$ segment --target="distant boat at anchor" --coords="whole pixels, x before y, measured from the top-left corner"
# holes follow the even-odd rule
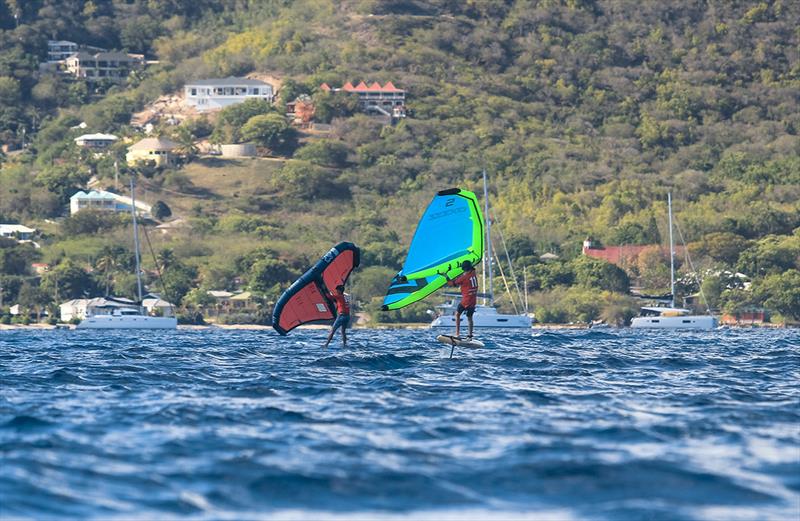
[[[75,327],[78,329],[177,329],[177,320],[171,306],[166,307],[164,316],[150,316],[143,305],[140,253],[135,200],[135,183],[132,177],[131,182],[131,190],[133,229],[138,299],[137,303],[120,300],[108,299],[110,305],[104,306],[97,306],[87,309],[86,317]]]
[[[671,286],[669,307],[647,306],[641,308],[641,316],[633,318],[631,322],[631,328],[676,329],[700,329],[704,330],[715,329],[718,325],[718,319],[712,315],[700,315],[692,314],[691,310],[675,307],[675,281],[674,258],[672,209],[671,194],[668,195],[669,237]]]

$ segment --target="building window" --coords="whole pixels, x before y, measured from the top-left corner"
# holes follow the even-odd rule
[[[192,88],[190,91],[190,92],[192,96],[196,96],[197,94],[197,90],[196,88]]]

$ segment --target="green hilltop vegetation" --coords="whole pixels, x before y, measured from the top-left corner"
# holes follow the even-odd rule
[[[275,105],[253,102],[175,126],[160,124],[154,131],[180,143],[188,163],[167,169],[139,168],[140,195],[149,202],[162,201],[156,219],[181,218],[184,227],[168,234],[148,232],[167,286],[167,298],[180,303],[187,321],[211,306],[206,289],[249,289],[264,304],[254,312],[225,320],[267,321],[272,302],[282,289],[335,242],[348,239],[363,247],[363,266],[354,277],[353,292],[360,305],[377,321],[426,320],[427,302],[390,315],[375,310],[392,274],[399,268],[417,219],[434,191],[455,185],[481,192],[480,169],[489,172],[493,218],[514,263],[519,285],[524,267],[538,319],[552,323],[601,319],[622,324],[638,307],[627,294],[630,283],[650,292],[664,291],[669,285],[669,261],[655,248],[625,270],[579,254],[585,237],[605,245],[665,244],[667,192],[674,194],[676,218],[700,279],[680,260],[681,296],[702,288],[714,309],[731,312],[766,308],[774,322],[800,321],[800,3],[786,0],[741,2],[590,0],[340,0],[193,0],[1,0],[0,9],[0,141],[12,146],[0,159],[0,222],[19,222],[38,229],[41,249],[7,240],[0,243],[0,270],[5,306],[17,302],[30,313],[64,299],[90,294],[133,295],[130,234],[127,218],[83,212],[69,218],[68,198],[95,176],[103,187],[114,187],[114,160],[119,160],[123,187],[133,169],[123,165],[126,146],[144,135],[130,124],[132,115],[163,95],[177,92],[190,79],[261,73],[282,80]],[[46,55],[48,37],[141,54],[156,61],[121,84],[92,84],[37,70]],[[393,83],[407,92],[408,117],[393,124],[360,113],[350,97],[318,90],[323,81],[333,86],[361,80]],[[272,158],[229,160],[196,156],[195,143],[203,140],[258,143]],[[283,116],[285,102],[308,93],[317,105],[316,121],[332,125],[326,136],[291,127]],[[126,137],[100,158],[77,149],[72,139],[85,132],[107,132]],[[152,256],[144,249],[149,288],[158,291]],[[38,278],[29,263],[50,262],[50,272]],[[543,263],[542,253],[555,253],[560,259]],[[499,303],[511,310],[507,295]]]

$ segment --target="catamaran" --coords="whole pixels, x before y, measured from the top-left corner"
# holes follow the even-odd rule
[[[138,299],[138,304],[132,303],[121,306],[92,308],[91,310],[87,309],[87,315],[76,327],[80,329],[177,329],[177,320],[175,316],[150,316],[141,304],[143,300],[143,287],[141,277],[141,269],[139,241],[135,200],[135,183],[132,176],[131,181],[131,210],[132,214]],[[170,307],[166,314],[173,314]]]
[[[712,315],[693,315],[690,310],[675,307],[675,281],[672,208],[671,193],[668,193],[669,234],[671,290],[670,293],[670,307],[645,306],[641,308],[641,316],[632,319],[631,327],[636,328],[681,329],[715,329],[718,325],[717,318]]]
[[[489,216],[488,186],[485,168],[483,174],[484,202],[484,209],[486,216],[486,254],[482,260],[482,281],[484,292],[478,295],[483,298],[483,303],[476,306],[473,316],[473,328],[532,328],[532,318],[525,314],[500,314],[494,304],[491,229],[491,220]],[[439,313],[430,324],[430,328],[454,328],[456,324],[455,314],[458,304],[458,297],[436,307]],[[468,320],[463,313],[461,319],[461,326],[467,326]],[[449,296],[460,297],[460,294],[444,293]]]

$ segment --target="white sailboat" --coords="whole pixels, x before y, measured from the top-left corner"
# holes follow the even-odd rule
[[[712,315],[691,315],[691,310],[675,307],[675,281],[674,258],[673,231],[671,192],[668,197],[669,235],[671,288],[670,297],[670,307],[641,307],[641,316],[633,318],[631,322],[631,328],[676,329],[715,329],[718,325],[717,318]]]
[[[483,175],[485,216],[486,214],[486,254],[483,259],[483,281],[484,293],[480,295],[483,299],[483,305],[476,305],[473,321],[474,328],[525,328],[530,329],[533,321],[529,315],[507,314],[502,314],[494,307],[492,263],[491,222],[489,217],[488,190],[486,172],[484,168]],[[455,313],[460,298],[455,298],[446,303],[436,306],[440,314],[431,322],[430,327],[434,328],[445,327],[454,328],[456,324]],[[468,320],[465,314],[461,315],[461,326],[468,327]],[[488,271],[488,293],[486,281]]]
[[[87,309],[86,316],[76,327],[80,329],[176,329],[178,319],[174,316],[150,316],[141,304],[143,299],[140,260],[140,252],[135,200],[135,181],[131,177],[131,209],[132,213],[138,300],[139,304],[132,303],[119,306],[104,306]]]

